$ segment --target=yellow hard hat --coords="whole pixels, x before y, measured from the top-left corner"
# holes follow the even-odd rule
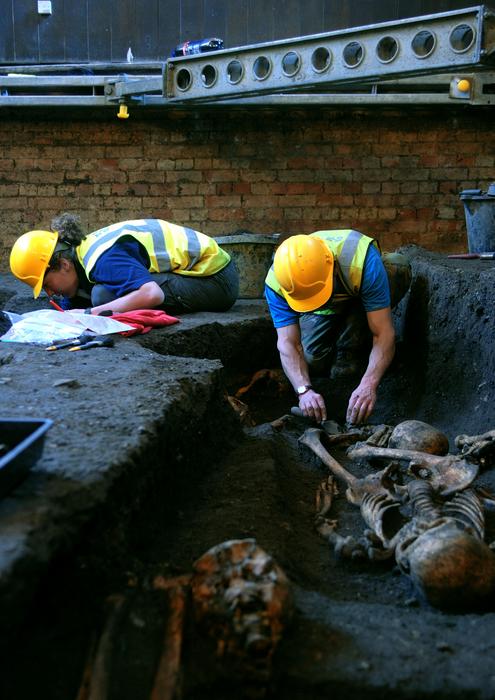
[[[34,230],[21,235],[14,244],[10,256],[10,268],[15,277],[26,283],[33,288],[33,293],[34,299],[38,297],[42,288],[44,276],[56,247],[58,239],[58,233],[56,232],[41,230]]]
[[[312,311],[322,306],[331,296],[333,289],[333,271],[334,261],[332,253],[321,238],[304,235],[295,235],[285,240],[276,251],[274,258],[274,271],[284,297],[291,308],[299,312]]]

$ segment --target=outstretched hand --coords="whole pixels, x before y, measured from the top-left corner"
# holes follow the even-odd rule
[[[377,392],[374,385],[363,379],[357,388],[352,392],[349,402],[346,417],[347,422],[353,424],[359,424],[365,422],[372,412],[376,402]]]
[[[317,422],[325,421],[327,417],[325,402],[322,396],[313,390],[311,389],[299,397],[299,406],[305,416],[312,418]]]

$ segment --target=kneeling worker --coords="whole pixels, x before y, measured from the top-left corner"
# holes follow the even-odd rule
[[[237,299],[239,284],[238,273],[228,253],[219,247],[215,239],[197,231],[157,219],[132,220],[114,224],[86,235],[83,231],[78,216],[64,214],[52,221],[52,231],[31,231],[22,235],[14,244],[10,257],[11,272],[19,279],[32,287],[34,298],[38,297],[42,289],[50,296],[62,297],[62,308],[86,307],[86,312],[95,314],[109,310],[116,312],[158,308],[173,313],[184,313],[196,311],[227,311]]]
[[[359,384],[350,395],[346,418],[348,422],[357,424],[366,420],[375,406],[378,386],[395,353],[395,331],[392,323],[390,288],[386,270],[376,240],[353,230],[335,230],[331,231],[319,231],[309,235],[295,235],[285,240],[276,251],[273,264],[265,280],[265,294],[277,333],[277,346],[284,371],[296,391],[303,414],[319,422],[327,418],[325,401],[322,395],[313,389],[310,378],[310,369],[316,374],[328,374],[338,338],[350,332],[345,323],[366,318],[364,343],[367,351],[371,331],[372,343],[366,368]],[[404,256],[395,253],[392,269],[401,269],[401,298],[410,284],[410,267]],[[356,299],[361,306],[356,315],[355,308]]]

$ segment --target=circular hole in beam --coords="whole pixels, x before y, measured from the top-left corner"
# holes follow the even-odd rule
[[[436,39],[434,34],[427,30],[422,30],[415,35],[411,43],[411,46],[414,53],[418,58],[425,58],[431,55],[436,45]]]
[[[182,68],[177,72],[176,83],[178,89],[182,91],[186,91],[190,87],[192,83],[192,79],[191,74],[188,69]]]
[[[237,60],[231,60],[227,66],[227,78],[230,84],[236,84],[240,82],[243,76],[244,72],[243,66],[241,62]]]
[[[265,56],[261,56],[255,59],[253,66],[253,71],[256,79],[261,80],[265,80],[269,75],[271,71],[271,63],[269,59]]]
[[[301,60],[299,54],[294,51],[290,51],[284,55],[282,59],[282,68],[283,72],[286,76],[291,77],[297,74],[300,69],[301,65]]]
[[[399,50],[399,46],[397,41],[394,37],[390,36],[383,36],[379,41],[377,45],[376,52],[378,60],[384,63],[388,63],[394,60],[398,54]]]
[[[213,86],[217,80],[217,70],[212,65],[208,64],[203,67],[201,74],[201,79],[205,87],[209,88]]]
[[[346,66],[350,68],[355,68],[363,61],[364,57],[364,51],[363,47],[360,43],[356,41],[352,41],[345,46],[343,50],[343,59]]]
[[[312,54],[311,59],[311,63],[314,71],[319,73],[327,70],[331,63],[332,57],[330,52],[327,48],[323,47],[318,47]]]
[[[464,24],[460,24],[453,29],[450,35],[449,40],[452,50],[457,53],[462,53],[470,49],[475,40],[475,31],[470,25]]]

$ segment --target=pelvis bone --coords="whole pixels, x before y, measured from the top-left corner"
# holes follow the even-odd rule
[[[418,451],[375,447],[364,444],[360,444],[347,452],[352,459],[361,460],[392,460],[409,463],[408,470],[409,475],[429,481],[435,490],[443,496],[449,496],[468,487],[474,480],[478,474],[479,469],[478,465],[467,461],[463,456],[451,455],[439,456]]]

